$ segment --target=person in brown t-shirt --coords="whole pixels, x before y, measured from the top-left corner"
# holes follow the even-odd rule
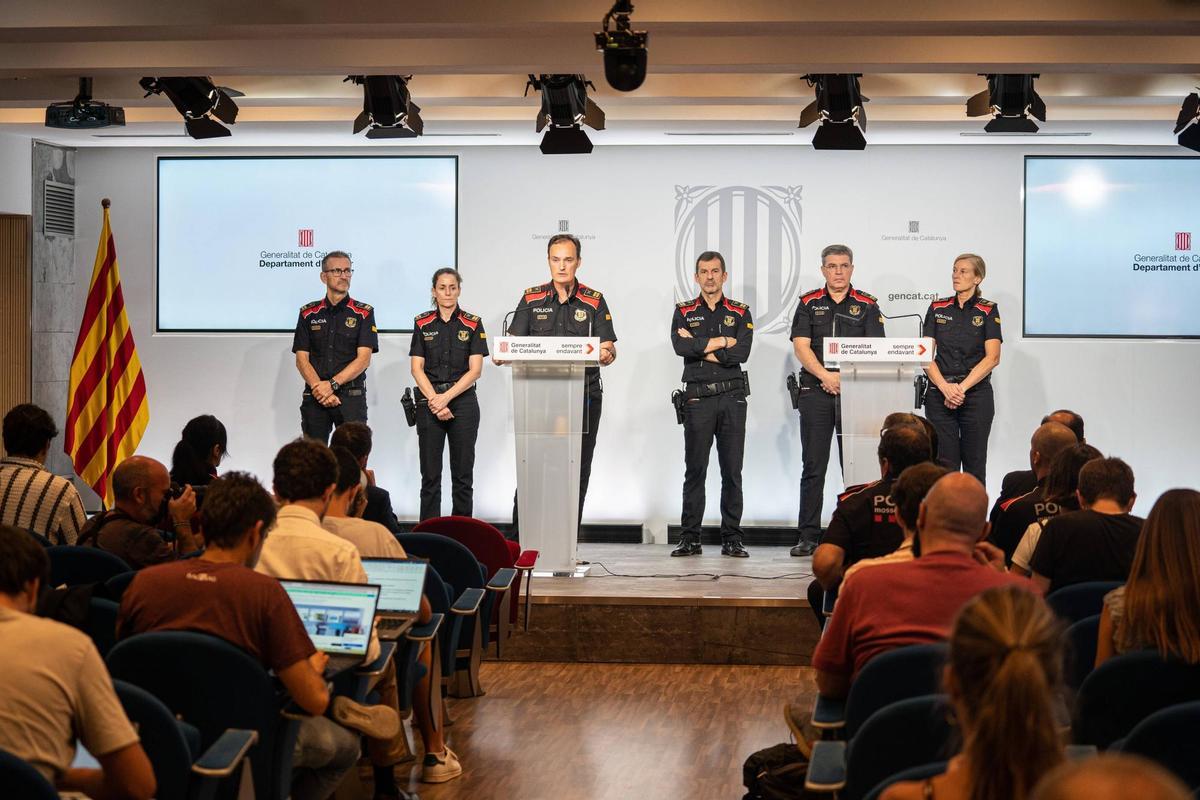
[[[171,480],[166,467],[156,460],[141,456],[134,456],[122,462],[113,472],[114,507],[90,519],[80,533],[78,544],[95,546],[121,557],[134,570],[166,562],[199,550],[204,542],[192,530],[190,520],[196,509],[195,492],[187,485],[178,497],[170,498]],[[167,541],[170,532],[159,528],[160,523],[173,529],[175,540],[173,544]]]
[[[117,623],[118,638],[154,631],[183,630],[214,635],[246,651],[274,671],[295,702],[310,715],[300,725],[293,764],[292,798],[327,798],[357,760],[360,749],[359,737],[344,726],[351,726],[369,735],[391,735],[399,721],[394,712],[379,706],[364,707],[342,696],[331,700],[323,675],[328,657],[316,650],[280,582],[252,570],[277,513],[273,499],[251,475],[233,472],[210,483],[205,500],[203,527],[208,548],[201,557],[142,569],[123,595]],[[330,710],[333,720],[322,716]]]

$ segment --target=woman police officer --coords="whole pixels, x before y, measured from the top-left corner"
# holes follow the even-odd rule
[[[931,383],[925,398],[925,415],[939,435],[938,462],[950,470],[963,470],[985,483],[987,444],[994,412],[994,403],[990,374],[999,363],[1002,339],[998,306],[981,297],[978,287],[985,277],[986,266],[981,256],[965,253],[954,259],[952,275],[954,295],[933,301],[925,316],[923,333],[935,340],[935,360],[925,369]]]
[[[462,278],[454,268],[441,268],[434,273],[432,283],[433,310],[416,316],[410,350],[411,368],[419,393],[416,411],[421,475],[420,520],[440,516],[442,463],[444,446],[448,437],[452,490],[452,514],[472,516],[474,453],[480,418],[475,382],[480,377],[484,357],[488,355],[486,335],[480,318],[461,309],[458,304]]]

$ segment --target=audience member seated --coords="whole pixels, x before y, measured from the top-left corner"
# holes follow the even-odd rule
[[[156,788],[152,767],[115,693],[111,679],[92,641],[83,633],[65,625],[32,615],[40,587],[49,577],[49,561],[44,549],[28,533],[8,525],[0,525],[0,712],[0,747],[30,764],[60,790],[82,792],[93,798],[151,798]],[[72,768],[77,739],[100,763],[100,770]]]
[[[1001,504],[1012,498],[1026,493],[1036,487],[1037,481],[1033,470],[1018,470],[1007,473],[1003,478],[1000,493],[993,506],[989,519],[994,524]],[[1079,444],[1085,443],[1083,418],[1074,412],[1066,409],[1060,409],[1044,416],[1040,424],[1051,422],[1059,422],[1072,430]]]
[[[846,569],[842,579],[843,586],[858,571],[871,566],[912,560],[914,538],[916,534],[916,524],[920,505],[933,485],[949,471],[933,462],[924,462],[907,468],[902,472],[892,488],[891,496],[895,506],[897,521],[904,535],[904,540],[896,550],[889,554],[874,558],[862,559]]]
[[[74,545],[86,520],[86,514],[78,492],[68,479],[51,473],[44,466],[51,442],[59,433],[49,413],[31,403],[14,406],[4,417],[2,433],[6,457],[0,461],[0,524],[11,525],[40,535],[57,545]]]
[[[1088,444],[1077,444],[1060,453],[1053,461],[1043,489],[1044,500],[1037,519],[1027,527],[1012,556],[1010,570],[1029,577],[1030,571],[1029,563],[1044,528],[1049,519],[1060,514],[1080,510],[1077,491],[1079,472],[1088,461],[1104,457],[1097,449]]]
[[[89,519],[80,535],[78,544],[95,546],[119,556],[135,570],[151,565],[163,563],[196,552],[202,545],[202,539],[193,532],[191,522],[196,509],[195,494],[190,486],[185,486],[179,496],[171,497],[172,484],[166,467],[155,459],[134,455],[118,465],[111,475],[115,506]]]
[[[1043,424],[1036,429],[1031,439],[1029,461],[1036,480],[1036,486],[1027,492],[1007,500],[1001,504],[991,518],[992,531],[989,541],[1004,551],[1006,562],[1010,562],[1018,543],[1028,527],[1048,511],[1044,489],[1053,460],[1062,452],[1077,444],[1075,434],[1064,425],[1052,421]]]
[[[276,578],[361,583],[369,582],[355,544],[322,528],[321,517],[327,512],[337,488],[338,463],[332,451],[315,439],[300,438],[284,446],[274,459],[274,492],[280,503],[276,528],[264,545],[256,570]],[[445,782],[458,776],[462,769],[455,753],[446,746],[433,714],[441,714],[441,706],[430,708],[428,693],[417,691],[413,700],[413,710],[427,750],[420,779],[429,783]],[[368,738],[368,749],[375,772],[376,794],[390,792],[394,795],[394,767],[410,754],[403,729],[399,728],[392,736]],[[383,705],[399,710],[399,697],[394,663],[389,662],[375,689]],[[373,633],[368,654],[370,660],[380,652],[377,638]]]
[[[1179,779],[1159,765],[1143,757],[1118,753],[1108,752],[1095,757],[1063,763],[1048,774],[1039,782],[1030,800],[1127,800],[1132,797],[1141,800],[1191,800],[1192,795]]]
[[[368,459],[372,448],[372,430],[365,422],[348,422],[337,427],[331,437],[330,447],[345,447],[354,455],[367,478],[368,484],[366,490],[366,507],[362,514],[363,519],[381,524],[394,534],[400,534],[400,526],[393,509],[388,491],[376,485],[374,471],[367,468]]]
[[[883,800],[917,800],[930,797],[940,800],[1027,800],[1040,779],[1065,760],[1064,749],[1053,711],[1056,692],[1062,687],[1062,631],[1053,613],[1041,599],[1014,586],[991,588],[968,602],[954,620],[944,681],[962,737],[962,751],[951,759],[945,773],[925,780],[895,784],[883,793]]]
[[[1192,664],[1200,663],[1200,493],[1190,489],[1173,489],[1164,493],[1153,506],[1143,527],[1126,584],[1105,596],[1098,636],[1096,666],[1116,654],[1145,649],[1156,649],[1164,656],[1174,656]]]
[[[986,492],[978,480],[966,473],[953,473],[938,479],[920,507],[917,523],[919,554],[914,560],[878,566],[860,571],[840,593],[836,608],[813,655],[819,693],[832,698],[844,697],[854,676],[874,656],[900,646],[941,641],[948,635],[954,616],[968,599],[993,586],[1012,584],[1034,591],[1034,587],[1025,579],[1004,572],[1002,552],[984,541],[988,533]]]
[[[1090,581],[1121,581],[1128,577],[1144,519],[1129,513],[1136,499],[1133,471],[1120,458],[1100,458],[1086,463],[1080,470],[1077,489],[1081,510],[1057,516],[1047,523],[1030,561],[1033,581],[1046,593],[1068,585]]]
[[[118,618],[118,638],[154,631],[183,630],[218,636],[245,651],[275,673],[296,704],[311,716],[302,721],[295,747],[292,798],[326,799],[357,760],[360,752],[360,737],[343,726],[350,725],[368,734],[395,725],[396,719],[341,697],[331,702],[323,674],[329,657],[315,649],[290,599],[277,580],[259,574],[253,569],[277,516],[274,500],[251,475],[233,471],[209,484],[204,513],[205,552],[198,558],[146,568],[137,575],[123,595]],[[324,716],[329,711],[338,722]]]
[[[352,543],[363,558],[406,558],[406,553],[394,535],[381,524],[361,518],[366,503],[365,478],[358,461],[346,447],[336,447],[331,448],[337,460],[338,476],[336,487],[322,520],[323,527],[328,531]]]
[[[225,426],[213,415],[201,415],[190,420],[182,430],[180,442],[173,449],[170,473],[171,481],[179,485],[204,486],[217,477],[217,467],[227,454],[227,434]]]
[[[877,452],[880,466],[881,479],[861,486],[852,487],[839,496],[838,504],[813,556],[813,572],[822,589],[827,591],[837,586],[846,567],[864,558],[873,558],[891,553],[903,542],[904,534],[896,520],[895,509],[890,495],[894,482],[902,471],[910,466],[930,460],[930,442],[923,430],[912,425],[900,425],[884,429]]]

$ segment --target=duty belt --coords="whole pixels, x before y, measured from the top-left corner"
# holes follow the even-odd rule
[[[745,391],[745,382],[740,376],[739,378],[715,382],[687,382],[685,394],[690,398],[715,396],[733,391]]]

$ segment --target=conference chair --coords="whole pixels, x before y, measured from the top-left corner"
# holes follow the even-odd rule
[[[254,730],[227,730],[207,749],[201,750],[201,733],[196,727],[176,719],[168,707],[147,691],[124,681],[114,679],[113,686],[126,714],[137,729],[142,746],[153,767],[157,785],[156,797],[160,800],[210,800],[225,781],[238,774],[258,736]]]
[[[1074,732],[1076,742],[1095,746],[1103,751],[1130,733],[1136,725],[1155,712],[1173,705],[1200,701],[1200,665],[1189,665],[1176,658],[1164,658],[1156,651],[1140,651],[1119,655],[1104,662],[1083,680],[1077,699]]]
[[[398,536],[398,541],[408,554],[428,559],[441,578],[452,586],[458,598],[450,608],[451,626],[459,629],[452,671],[448,672],[450,695],[461,698],[480,696],[484,694],[479,678],[479,667],[489,642],[488,620],[495,600],[507,591],[515,577],[515,570],[501,570],[493,580],[488,581],[483,567],[469,550],[457,541],[437,534],[411,533]],[[478,590],[478,595],[473,592],[468,595],[468,590]]]
[[[85,631],[91,639],[102,658],[107,656],[116,642],[116,629],[119,607],[118,603],[94,596],[89,599],[88,614],[85,623]]]
[[[1155,761],[1172,772],[1184,782],[1193,793],[1200,790],[1200,708],[1200,702],[1190,702],[1168,707],[1148,716],[1134,727],[1126,738],[1115,745],[1114,749],[1127,753],[1137,754]]]
[[[1070,647],[1067,658],[1065,679],[1066,685],[1078,691],[1089,674],[1093,671],[1096,655],[1100,616],[1096,614],[1073,623],[1067,629],[1066,634]]]
[[[834,736],[840,733],[842,738],[852,738],[865,721],[878,710],[894,702],[907,698],[935,694],[941,691],[941,677],[947,654],[947,646],[944,642],[904,646],[882,653],[869,661],[855,678],[845,699],[835,700],[818,695],[814,703],[811,724],[825,735]]]
[[[892,784],[908,781],[918,781],[937,776],[945,772],[949,761],[942,760],[905,769],[885,779],[878,784],[866,795],[865,800],[877,800]]]
[[[201,750],[212,748],[229,729],[255,731],[258,738],[249,753],[255,796],[260,800],[286,800],[291,788],[293,750],[301,716],[283,713],[289,698],[255,658],[222,639],[205,634],[179,631],[139,634],[118,642],[105,660],[112,678],[136,685],[161,701],[176,717],[198,730]]]
[[[949,758],[952,730],[949,720],[950,702],[946,695],[936,694],[904,699],[881,708],[866,720],[853,738],[847,741],[819,741],[814,743],[805,787],[808,791],[822,793],[836,792],[840,800],[860,800],[884,780],[904,770]]]
[[[501,657],[502,644],[507,641],[513,627],[517,625],[522,583],[525,587],[524,626],[528,631],[532,590],[531,574],[538,557],[537,550],[522,550],[518,542],[505,538],[498,529],[488,523],[470,517],[450,516],[421,521],[412,531],[440,534],[456,540],[468,548],[487,571],[487,579],[491,582],[502,569],[513,569],[517,574],[510,588],[494,606],[490,624],[490,633],[495,637],[497,658]]]
[[[98,548],[77,546],[51,546],[46,551],[50,561],[50,575],[49,586],[53,588],[64,585],[71,586],[90,583],[102,583],[116,575],[130,571],[131,567],[118,556]]]
[[[4,786],[4,795],[23,800],[59,800],[58,791],[33,766],[7,751],[0,750],[0,786]]]
[[[1123,585],[1121,581],[1095,581],[1076,584],[1060,588],[1046,596],[1046,602],[1055,613],[1069,624],[1101,613],[1103,605],[1103,598],[1109,592]]]
[[[117,574],[105,581],[105,588],[109,597],[119,602],[128,587],[137,574],[137,571],[132,570],[124,573]]]
[[[442,693],[448,693],[455,678],[463,616],[473,607],[477,610],[483,599],[483,591],[477,588],[466,590],[455,599],[453,593],[455,588],[442,579],[436,569],[432,565],[427,569],[424,593],[429,600],[432,612],[444,619],[430,645],[434,647],[431,660],[436,660],[437,680],[431,680],[431,687],[437,687],[437,699],[441,700]],[[454,724],[447,707],[443,701],[443,715],[447,725]]]

